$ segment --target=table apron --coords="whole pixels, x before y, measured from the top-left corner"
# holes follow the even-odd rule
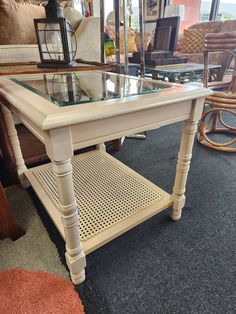
[[[180,103],[170,104],[163,107],[158,107],[141,111],[113,117],[89,122],[71,126],[73,145],[75,149],[86,147],[132,134],[139,132],[146,131],[159,128],[159,127],[181,121],[187,120],[190,116],[192,108],[192,100],[188,100]]]
[[[177,122],[186,120],[189,118],[192,108],[192,100],[185,101],[145,110],[112,117],[69,126],[71,128],[73,147],[75,149],[83,148],[125,136],[135,133],[159,128],[159,127]],[[42,143],[46,144],[46,140],[50,135],[50,130],[44,131],[36,125],[21,113],[11,110],[17,115],[21,121]]]

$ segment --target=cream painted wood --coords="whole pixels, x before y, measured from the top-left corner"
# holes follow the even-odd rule
[[[197,124],[201,117],[201,113],[204,105],[204,97],[196,101],[193,101],[192,110],[191,114],[189,119],[184,122],[182,130],[182,134],[179,153],[178,154],[178,159],[177,163],[175,180],[172,194],[173,204],[170,216],[175,221],[181,218],[182,209],[185,204],[185,194],[187,178],[190,166],[192,155],[192,150],[195,136],[197,129]]]
[[[64,232],[66,244],[66,261],[69,268],[72,280],[74,284],[78,284],[84,281],[85,277],[85,270],[86,262],[84,253],[81,246],[78,230],[78,207],[76,202],[73,183],[71,159],[73,152],[72,142],[70,128],[66,127],[50,131],[46,141],[46,150],[48,155],[52,161],[53,171],[56,181],[59,197],[59,205],[61,217],[61,222],[64,229]]]
[[[106,151],[106,147],[104,142],[96,145],[96,149],[100,150],[101,151]]]
[[[164,86],[169,86],[169,88],[164,89],[157,93],[143,95],[117,99],[113,99],[106,101],[100,101],[83,104],[76,106],[69,106],[59,107],[38,95],[8,79],[2,77],[0,80],[0,90],[2,97],[8,101],[7,106],[11,107],[18,117],[26,117],[43,130],[49,130],[55,128],[71,125],[78,125],[86,122],[97,121],[124,114],[125,115],[134,112],[149,110],[153,108],[162,107],[167,105],[191,100],[207,96],[212,93],[210,91],[202,87],[198,87],[190,85],[169,84],[164,82],[158,83]],[[115,74],[109,73],[109,75],[117,75]],[[181,105],[178,109],[181,110]]]
[[[132,195],[132,189],[134,180],[140,182],[146,189],[150,189],[154,193],[161,196],[156,201],[151,204],[146,201],[146,205],[139,210],[137,210],[131,215],[125,219],[122,214],[122,210],[119,212],[120,220],[115,222],[108,228],[100,228],[103,230],[98,233],[94,232],[93,225],[90,221],[91,217],[91,212],[83,213],[84,222],[80,225],[82,229],[85,224],[86,231],[89,224],[89,233],[93,234],[93,236],[82,241],[81,242],[83,250],[86,255],[90,253],[113,239],[123,233],[156,214],[171,206],[173,202],[170,195],[125,165],[103,151],[99,151],[102,157],[102,166],[109,170],[110,166],[111,166],[117,169],[110,174],[114,176],[114,181],[116,181],[116,172],[120,169],[130,176],[130,182],[126,180],[126,194],[131,193]],[[49,186],[47,187],[49,180],[51,183],[49,175],[50,167],[48,164],[37,167],[28,170],[26,175],[32,185],[37,192],[40,199],[49,213],[62,236],[65,240],[65,234],[57,204],[57,198]],[[95,190],[101,193],[101,189],[104,189],[104,196],[109,188],[109,187],[103,185],[104,187],[99,186],[99,182],[105,181],[99,168],[95,175],[99,176],[98,185],[92,189],[88,178],[85,180],[86,186],[82,186],[83,182],[78,179],[78,183],[75,187],[76,195],[80,194],[80,191],[85,189],[90,191],[91,195]],[[79,176],[83,177],[87,177],[86,173],[87,169],[81,172],[78,172],[78,166],[83,155],[94,155],[94,167],[95,169],[98,165],[96,157],[97,153],[94,151],[73,157],[74,171],[74,175],[79,178]],[[112,217],[114,214],[114,209],[118,210],[117,205],[122,197],[117,190],[119,190],[119,186],[113,186],[113,206],[106,206],[106,212],[107,216]],[[92,221],[96,221],[96,214],[99,208],[97,210],[95,202],[93,205],[93,217]],[[135,202],[137,203],[140,195],[137,195]],[[81,210],[86,211],[86,208],[81,207]],[[93,196],[96,200],[96,195]],[[93,185],[97,183],[92,182]]]
[[[73,144],[76,149],[90,146],[99,143],[123,137],[126,135],[133,134],[158,128],[162,126],[182,121],[187,119],[191,113],[191,106],[192,100],[180,102],[172,104],[167,104],[164,111],[162,107],[152,108],[148,110],[139,111],[111,117],[105,119],[82,123],[71,127],[72,133]]]
[[[163,83],[160,83],[169,87],[157,93],[138,96],[63,107],[59,107],[38,95],[6,78],[0,78],[0,99],[4,104],[4,110],[7,114],[6,120],[10,121],[9,110],[15,114],[46,146],[47,153],[52,162],[53,172],[56,178],[56,184],[59,195],[59,210],[45,189],[45,184],[40,184],[31,170],[26,171],[20,151],[19,143],[10,122],[8,129],[14,149],[14,156],[18,159],[19,175],[25,173],[58,229],[65,239],[66,245],[66,258],[73,282],[78,283],[84,281],[84,268],[86,264],[84,253],[89,253],[146,219],[172,205],[171,217],[175,220],[180,219],[181,211],[185,201],[185,187],[191,158],[193,141],[197,123],[201,114],[204,98],[213,92],[201,87]],[[104,231],[87,241],[81,241],[78,230],[78,215],[75,197],[75,188],[72,181],[72,170],[71,159],[74,148],[81,148],[97,144],[97,153],[105,154],[104,149],[104,142],[131,134],[153,129],[179,121],[185,121],[183,129],[174,187],[171,196],[156,186],[156,191],[163,195],[163,200],[157,204],[153,204]],[[136,173],[135,176],[148,185],[144,178],[140,178]],[[126,166],[122,166],[128,174],[130,170]],[[111,161],[119,167],[119,162]],[[78,180],[82,174],[77,173]]]
[[[16,164],[18,176],[21,184],[25,188],[29,186],[29,184],[27,180],[26,179],[24,174],[27,169],[25,165],[21,150],[19,141],[12,114],[4,105],[0,103],[1,107],[1,109],[4,119],[7,130],[7,134],[12,148]]]

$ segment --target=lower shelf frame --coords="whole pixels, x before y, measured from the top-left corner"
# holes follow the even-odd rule
[[[171,195],[155,185],[151,182],[113,157],[102,151],[97,150],[81,154],[72,158],[74,186],[80,217],[78,224],[78,231],[80,235],[83,250],[86,255],[92,252],[110,241],[172,205]],[[56,184],[54,180],[51,163],[44,165],[29,169],[25,173],[26,176],[63,238],[65,239],[59,206]]]

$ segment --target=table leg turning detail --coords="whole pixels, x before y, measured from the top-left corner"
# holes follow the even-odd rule
[[[186,184],[189,170],[192,156],[192,150],[196,132],[197,130],[197,125],[199,120],[201,116],[202,109],[204,105],[204,99],[199,99],[198,101],[194,101],[190,118],[184,122],[183,126],[179,153],[178,154],[178,159],[176,169],[176,174],[175,179],[172,196],[173,204],[170,216],[173,220],[179,220],[181,217],[182,209],[185,204],[185,196]]]
[[[11,145],[15,160],[16,164],[17,171],[20,182],[23,187],[28,187],[28,182],[25,177],[24,173],[27,169],[23,158],[17,133],[13,119],[12,114],[4,105],[1,105],[1,110],[3,115],[9,141]]]
[[[76,284],[81,283],[85,278],[85,273],[84,269],[86,265],[85,256],[82,250],[78,229],[78,207],[76,203],[72,178],[72,170],[71,159],[59,162],[52,161],[53,168],[53,172],[55,176],[59,195],[61,218],[62,223],[64,227],[64,231],[66,243],[66,258],[67,264],[69,268],[72,280]]]
[[[51,130],[48,137],[46,140],[46,149],[48,155],[52,161],[52,168],[56,181],[59,198],[59,205],[61,220],[64,230],[66,246],[66,261],[71,274],[71,278],[74,284],[79,284],[85,280],[85,271],[86,261],[84,253],[82,249],[78,228],[79,212],[75,196],[72,174],[73,170],[72,169],[71,158],[73,154],[73,148],[70,128],[60,128],[55,130]]]

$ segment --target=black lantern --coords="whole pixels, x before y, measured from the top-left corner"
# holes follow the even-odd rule
[[[36,33],[41,62],[38,66],[41,67],[73,67],[76,63],[73,61],[75,57],[76,53],[76,40],[74,35],[74,31],[69,23],[64,17],[63,12],[63,8],[58,4],[57,0],[49,0],[47,5],[45,7],[46,19],[35,19],[34,22]]]

